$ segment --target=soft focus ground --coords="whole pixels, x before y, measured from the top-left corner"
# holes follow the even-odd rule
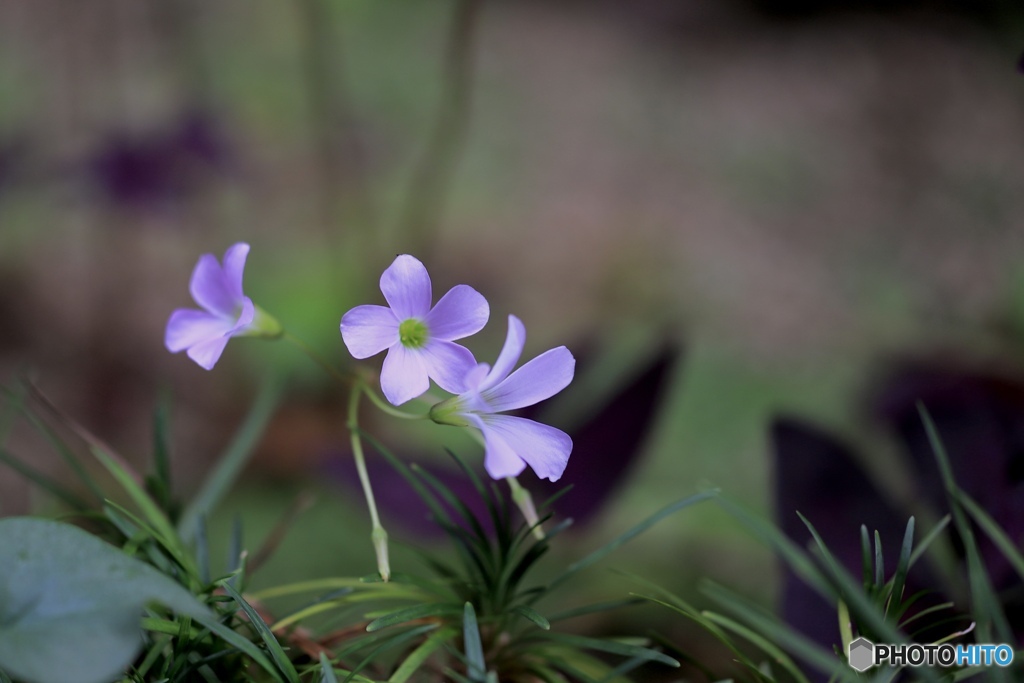
[[[245,279],[251,296],[334,361],[347,359],[336,326],[347,307],[379,299],[375,281],[396,252],[413,251],[428,264],[437,292],[466,281],[490,298],[493,321],[474,347],[483,359],[498,352],[508,312],[522,317],[530,333],[527,355],[558,345],[608,344],[633,361],[662,334],[681,341],[685,354],[642,462],[596,523],[574,539],[551,564],[599,544],[660,506],[709,484],[766,511],[772,475],[765,426],[780,412],[801,415],[865,446],[882,478],[895,455],[863,417],[862,398],[889,358],[941,354],[968,365],[1019,366],[1024,298],[1024,76],[1014,70],[1024,38],[1021,14],[1008,13],[995,27],[924,11],[885,17],[856,12],[774,22],[730,3],[639,3],[633,10],[608,4],[485,2],[479,18],[471,106],[458,165],[435,232],[408,220],[407,195],[439,105],[449,4],[437,2],[282,3],[265,1],[171,2],[166,14],[129,1],[28,3],[0,1],[0,371],[5,380],[27,366],[59,404],[137,463],[148,453],[150,412],[161,389],[173,396],[177,446],[174,476],[191,492],[239,422],[265,369],[283,367],[293,377],[284,411],[249,476],[213,523],[220,539],[237,513],[255,544],[301,489],[316,488],[320,501],[296,526],[259,582],[373,570],[363,503],[355,490],[322,479],[322,459],[344,447],[343,400],[311,363],[289,349],[243,340],[232,343],[214,373],[162,349],[163,324],[173,307],[188,305],[187,278],[197,256],[245,239],[254,245]],[[770,600],[769,556],[713,511],[697,509],[667,520],[610,563],[688,593],[701,574]],[[193,111],[210,117],[225,152],[184,191],[130,200],[103,186],[87,160],[112,140],[153,138]],[[15,515],[42,500],[5,471],[0,476],[0,512]],[[9,448],[55,472],[62,468],[38,441],[18,432]],[[626,590],[619,578],[597,569],[580,591],[609,598]]]

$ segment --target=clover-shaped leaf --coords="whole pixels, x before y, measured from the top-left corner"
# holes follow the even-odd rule
[[[17,679],[32,683],[97,683],[115,678],[132,662],[141,645],[141,618],[145,604],[160,603],[179,613],[207,621],[213,616],[190,592],[154,568],[131,557],[77,527],[58,522],[32,518],[0,519],[0,668]]]

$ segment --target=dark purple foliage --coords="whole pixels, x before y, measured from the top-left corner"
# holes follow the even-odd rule
[[[1024,387],[1016,381],[925,365],[894,372],[873,401],[873,414],[904,445],[911,462],[917,494],[942,515],[949,510],[937,463],[917,408],[919,403],[927,408],[946,449],[959,487],[985,508],[1019,546],[1024,539]],[[861,573],[860,524],[879,531],[887,559],[887,575],[892,572],[909,512],[894,509],[859,467],[853,454],[836,440],[816,428],[790,420],[778,420],[771,435],[776,459],[776,513],[779,525],[790,538],[804,546],[811,536],[795,514],[798,509],[816,526],[831,551],[855,577]],[[786,621],[815,641],[830,649],[839,639],[835,606],[820,598],[788,569],[784,570],[782,608]],[[975,536],[996,591],[1019,588],[1020,581],[1003,556],[980,531]],[[911,570],[906,595],[926,588],[939,596],[939,587],[923,562]],[[1004,594],[1006,612],[1017,632],[1024,626],[1019,596]]]
[[[617,390],[607,402],[581,424],[568,431],[573,440],[573,452],[563,476],[554,487],[525,472],[520,479],[539,503],[565,485],[572,485],[572,489],[557,501],[556,508],[560,517],[572,517],[577,526],[588,523],[623,485],[638,462],[644,442],[653,425],[680,352],[675,347],[665,347],[658,352]],[[543,409],[543,403],[520,413],[525,417],[536,419]],[[571,384],[565,392],[564,400],[574,401],[574,388]]]
[[[771,430],[776,472],[775,512],[779,525],[786,535],[804,548],[811,540],[811,533],[797,515],[798,511],[813,524],[837,559],[856,576],[860,576],[861,560],[860,526],[865,524],[872,535],[877,529],[889,558],[895,558],[901,543],[908,516],[897,513],[881,495],[865,474],[847,447],[817,428],[791,419],[780,419],[775,422]],[[785,621],[827,648],[840,641],[835,605],[823,598],[787,568],[783,576],[781,608]]]
[[[87,164],[87,171],[93,185],[108,203],[124,208],[158,210],[184,201],[212,177],[228,170],[233,156],[222,131],[210,116],[190,112],[167,130],[153,132],[147,135],[131,135],[121,132],[110,134]]]

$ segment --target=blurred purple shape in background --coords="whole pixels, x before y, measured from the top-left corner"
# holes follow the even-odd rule
[[[117,207],[140,210],[159,211],[184,201],[199,190],[211,177],[225,174],[234,163],[234,155],[220,124],[210,115],[196,110],[185,114],[168,128],[141,135],[119,131],[109,134],[86,164],[86,172],[92,186],[107,203]]]

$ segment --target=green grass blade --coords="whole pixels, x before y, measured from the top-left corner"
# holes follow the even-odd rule
[[[198,616],[193,618],[201,622],[206,628],[226,642],[242,652],[280,683],[292,683],[284,678],[281,673],[271,660],[252,642],[227,626],[216,620]]]
[[[392,612],[370,622],[366,627],[366,632],[372,632],[418,619],[440,616],[451,616],[457,614],[462,610],[450,604],[435,604],[417,605]]]
[[[912,515],[908,520],[900,553],[893,579],[888,602],[887,602],[884,615],[888,617],[900,610],[902,599],[910,564],[910,560],[913,548],[915,525],[915,519]]]
[[[950,503],[953,520],[966,550],[968,578],[971,593],[972,613],[977,623],[978,641],[983,643],[1002,642],[1013,642],[1011,630],[992,586],[980,554],[970,522],[963,508],[948,456],[937,429],[924,406],[919,403],[918,408],[930,443],[935,454]],[[994,680],[1006,680],[1005,670],[994,666],[990,673]]]
[[[74,493],[60,484],[55,480],[26,464],[5,450],[0,449],[0,461],[25,479],[33,483],[41,489],[49,493],[72,509],[79,511],[89,510],[90,505]]]
[[[951,517],[948,513],[935,526],[917,545],[914,549],[910,559],[910,566],[912,567],[942,533],[947,527],[951,521]]]
[[[204,516],[208,517],[219,502],[234,483],[247,463],[258,441],[277,406],[282,389],[282,382],[275,377],[265,381],[247,417],[212,472],[205,480],[199,492],[184,510],[178,525],[178,531],[185,542],[191,541],[194,537],[198,520]]]
[[[437,623],[429,623],[394,635],[390,634],[383,638],[379,644],[365,656],[363,660],[349,673],[342,683],[348,683],[354,680],[360,671],[371,663],[376,661],[381,652],[401,646],[436,628]]]
[[[882,587],[885,583],[885,568],[883,548],[879,532],[875,530],[874,535],[875,557],[875,583],[876,587]]]
[[[603,602],[595,603],[563,611],[550,616],[548,619],[550,623],[566,620],[582,616],[643,604],[644,600],[639,598],[627,598]]]
[[[704,584],[703,591],[714,600],[728,609],[761,634],[770,634],[770,639],[799,657],[826,675],[835,676],[840,680],[854,683],[859,680],[859,676],[832,652],[826,650],[781,622],[775,617],[749,603],[735,594],[716,584],[708,582]],[[706,613],[710,619],[712,613]]]
[[[132,500],[143,516],[154,535],[192,576],[197,576],[198,572],[193,561],[185,549],[168,518],[131,474],[126,471],[119,463],[104,450],[97,445],[91,445],[90,450],[97,459],[110,473]]]
[[[808,679],[789,656],[772,641],[753,630],[725,616],[705,611],[704,616],[711,621],[745,639],[763,651],[784,669],[799,683],[809,683]]]
[[[968,513],[991,540],[999,549],[1020,577],[1024,581],[1024,558],[1013,541],[991,516],[969,496],[964,491],[958,491],[958,499]]]
[[[544,632],[536,638],[580,649],[592,650],[629,657],[641,657],[648,661],[655,661],[675,668],[681,666],[677,660],[656,650],[622,641],[609,639],[602,639],[557,632]]]
[[[866,526],[862,524],[860,528],[861,542],[862,568],[862,581],[865,592],[869,594],[873,585],[872,576],[872,559],[870,535]]]
[[[154,469],[153,479],[156,497],[162,508],[169,511],[172,501],[171,471],[170,464],[171,456],[169,417],[170,411],[166,394],[163,394],[159,400],[153,416],[153,447]]]
[[[406,683],[423,665],[430,657],[434,653],[457,635],[458,630],[452,627],[442,627],[432,633],[405,658],[402,663],[388,679],[388,683]]]
[[[233,598],[249,619],[250,623],[265,645],[278,670],[289,683],[298,683],[299,679],[298,674],[276,637],[258,613],[228,582],[224,581],[220,585],[229,596]]]
[[[716,491],[705,491],[682,499],[663,508],[622,534],[573,564],[564,572],[550,583],[551,589],[563,583],[580,571],[596,563],[646,530],[663,519],[683,509],[718,496]]]

